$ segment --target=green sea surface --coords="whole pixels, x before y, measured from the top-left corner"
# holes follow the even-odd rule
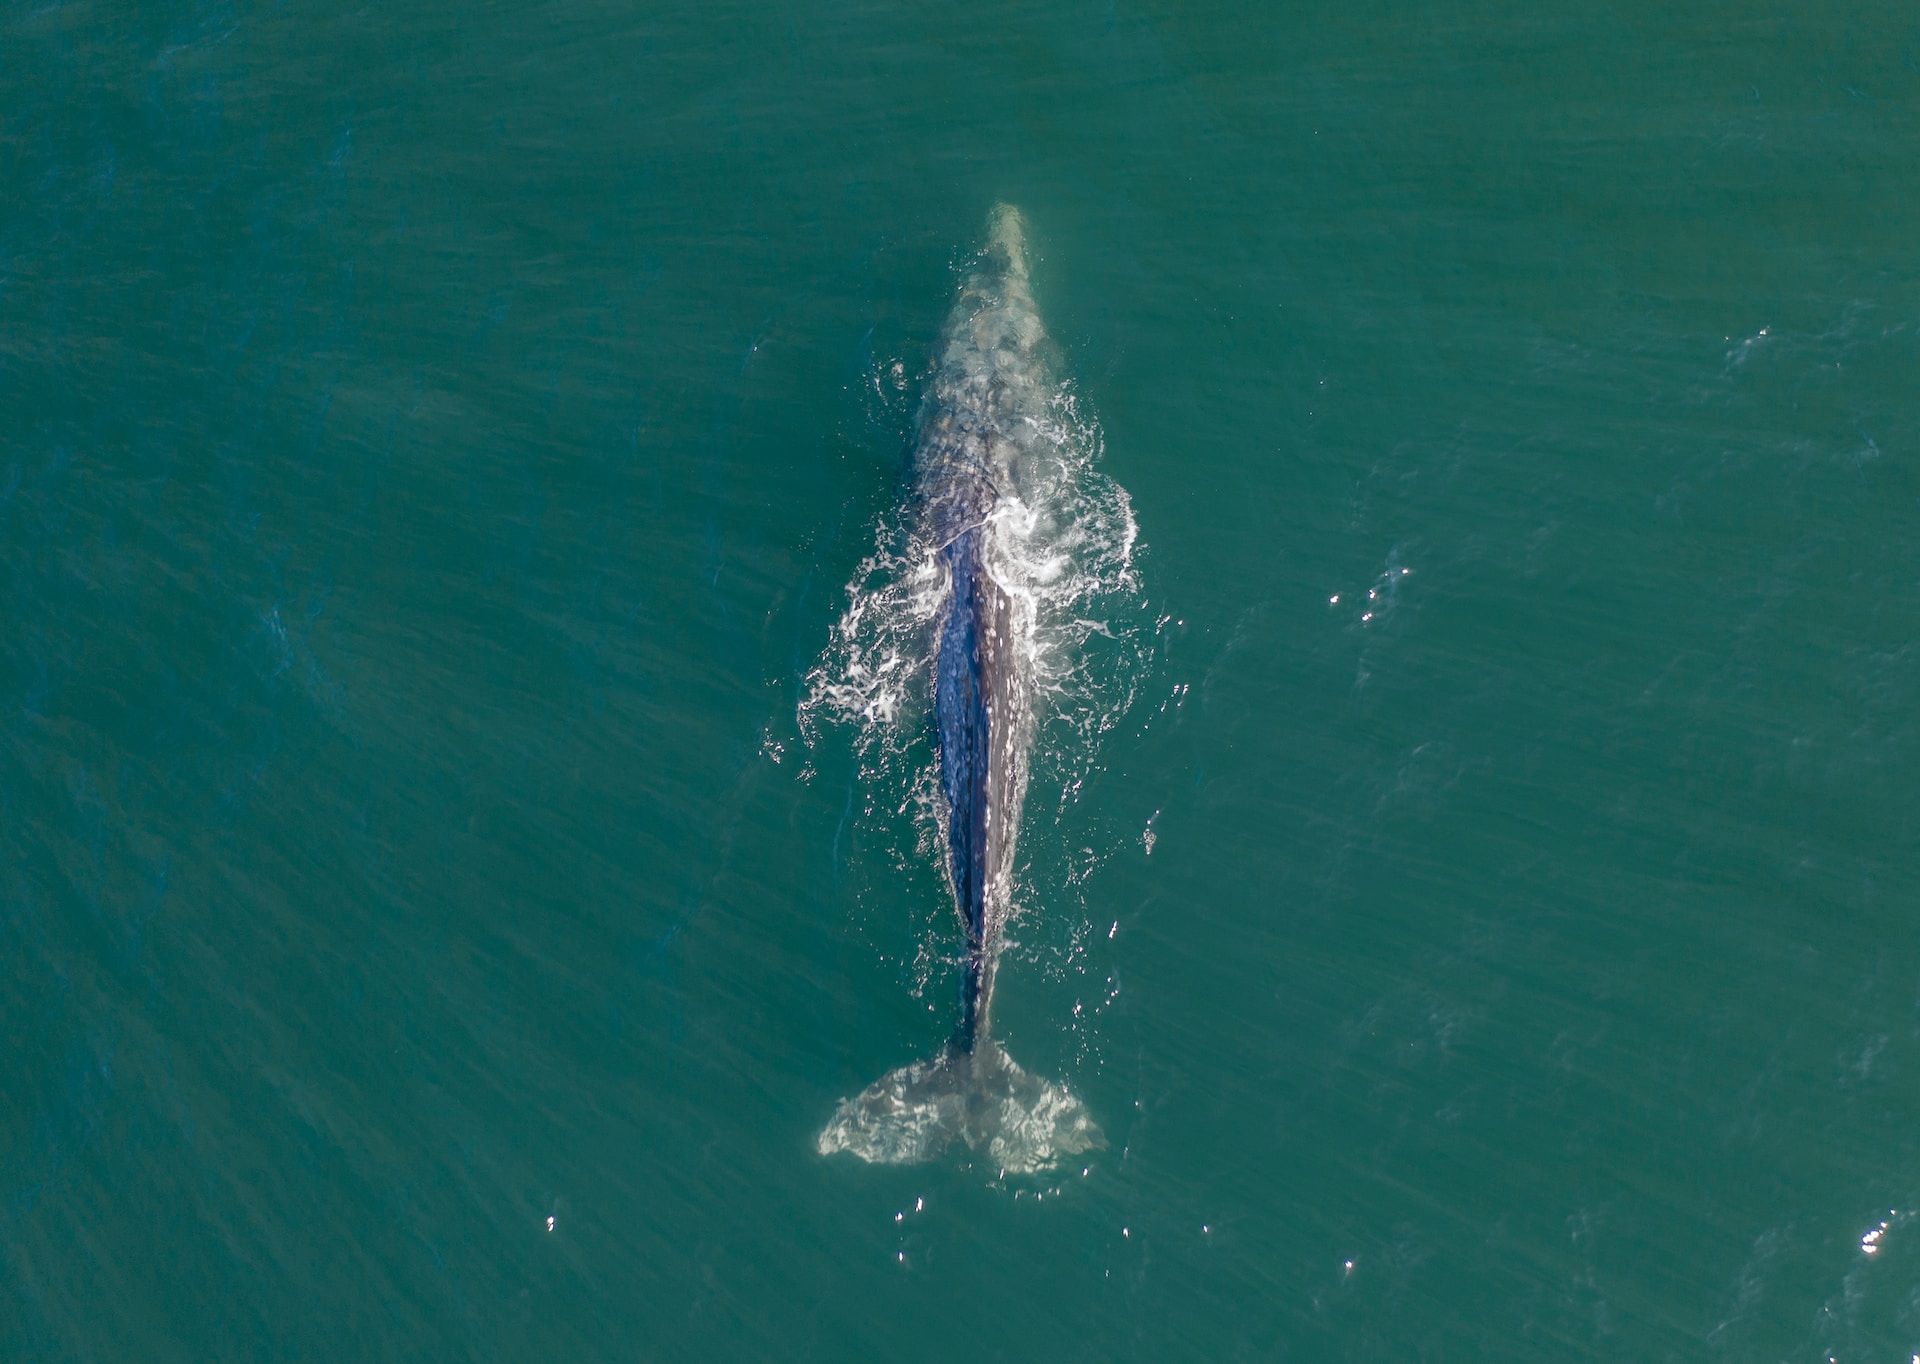
[[[1037,4],[71,3],[0,7],[0,1349],[6,1361],[1347,1360],[1906,1361],[1920,1349],[1920,12],[1894,3]],[[1023,209],[1060,371],[1136,516],[1143,657],[1101,697],[1115,715],[1070,795],[1036,791],[996,1026],[1029,1070],[1072,1084],[1110,1144],[1052,1177],[1004,1178],[967,1153],[900,1168],[815,1151],[834,1103],[946,1035],[958,928],[903,780],[802,708],[861,565],[907,488],[915,403],[958,281],[997,201]]]

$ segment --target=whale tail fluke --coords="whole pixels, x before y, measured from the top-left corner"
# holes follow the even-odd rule
[[[1105,1146],[1104,1136],[1080,1102],[1063,1087],[1024,1072],[995,1042],[983,1039],[969,1052],[951,1044],[935,1056],[892,1071],[856,1096],[842,1101],[816,1143],[822,1155],[846,1151],[872,1163],[903,1164],[931,1161],[959,1140],[1009,1173],[1032,1173],[1051,1168],[1060,1158]]]

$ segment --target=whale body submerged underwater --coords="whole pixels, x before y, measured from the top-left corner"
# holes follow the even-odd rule
[[[1029,1172],[1106,1143],[1084,1106],[1063,1087],[1024,1072],[993,1039],[990,1028],[995,975],[1010,907],[1014,860],[1036,720],[1031,642],[1033,615],[996,575],[992,541],[996,513],[1015,505],[1026,453],[1049,396],[1042,327],[1030,293],[1023,225],[1018,211],[1003,205],[993,212],[988,248],[960,292],[945,329],[943,351],[923,404],[916,454],[913,499],[920,540],[935,557],[946,591],[932,662],[932,696],[946,870],[966,937],[959,1017],[953,1036],[938,1054],[889,1073],[840,1106],[817,1140],[822,1155],[845,1150],[872,1162],[909,1163],[933,1159],[959,1140],[993,1160],[1004,1171]]]

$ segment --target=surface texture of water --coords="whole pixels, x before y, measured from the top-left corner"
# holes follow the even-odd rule
[[[1920,21],[1896,4],[1030,5],[162,4],[0,8],[0,1356],[17,1360],[1335,1359],[1904,1360],[1920,1350],[1919,519]],[[1026,909],[994,1020],[1029,1068],[1071,1081],[1113,1146],[1052,1183],[947,1162],[895,1170],[818,1157],[813,1139],[837,1099],[934,1044],[950,1024],[938,880],[890,770],[831,725],[806,744],[800,703],[903,482],[915,396],[961,270],[996,200],[1022,205],[1037,252],[1035,298],[1142,533],[1141,595],[1167,622],[1071,800],[1035,789],[1024,833]]]

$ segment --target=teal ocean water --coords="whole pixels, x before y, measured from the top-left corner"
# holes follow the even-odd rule
[[[10,1360],[1887,1360],[1920,1354],[1920,409],[1920,19],[1897,4],[1096,5],[69,4],[0,9],[0,1356]],[[1128,578],[1104,583],[1042,729],[994,1027],[1025,1065],[1084,1099],[1110,1144],[1048,1175],[1006,1176],[963,1146],[926,1165],[871,1165],[815,1147],[838,1100],[937,1045],[953,1024],[957,928],[926,833],[927,744],[910,687],[888,733],[818,701],[882,582],[863,575],[900,513],[920,394],[960,280],[999,201],[1024,211],[1071,449],[1133,519]]]

